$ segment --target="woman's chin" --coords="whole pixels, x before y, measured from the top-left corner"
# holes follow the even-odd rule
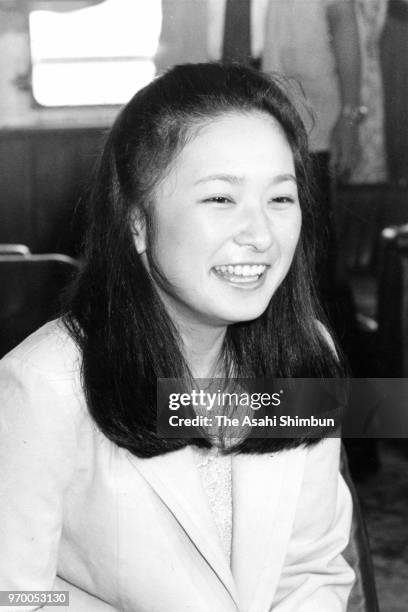
[[[240,323],[248,322],[256,319],[262,315],[265,311],[267,307],[267,303],[264,308],[239,309],[229,310],[223,313],[219,312],[219,319],[222,320],[225,325],[230,325]]]

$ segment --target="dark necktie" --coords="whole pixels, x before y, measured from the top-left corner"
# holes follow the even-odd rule
[[[226,0],[225,24],[224,29],[223,51],[222,60],[225,63],[238,62],[246,64],[250,63],[251,52],[250,43],[250,0]]]

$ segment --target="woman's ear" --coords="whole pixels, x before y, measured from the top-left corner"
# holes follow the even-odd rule
[[[147,248],[146,229],[146,221],[144,215],[138,211],[132,215],[131,227],[135,245],[138,254],[141,255],[145,252]]]

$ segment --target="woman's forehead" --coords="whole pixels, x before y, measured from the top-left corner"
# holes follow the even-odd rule
[[[206,123],[182,148],[174,161],[174,167],[177,171],[198,174],[235,174],[239,177],[252,167],[262,169],[268,167],[279,174],[290,173],[294,168],[293,154],[283,130],[280,125],[273,117],[259,113],[229,113],[213,119],[210,123]]]

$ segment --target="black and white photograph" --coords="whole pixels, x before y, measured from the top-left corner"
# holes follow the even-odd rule
[[[408,40],[408,0],[0,0],[0,611],[141,612],[408,612]]]

